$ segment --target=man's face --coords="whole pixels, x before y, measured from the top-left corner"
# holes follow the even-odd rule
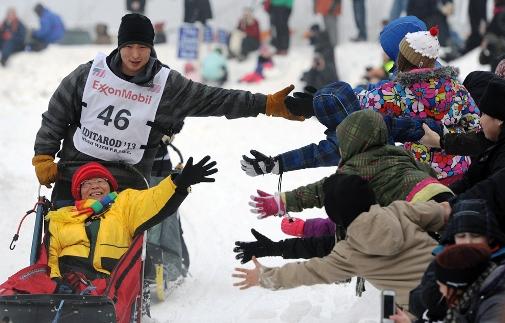
[[[103,178],[94,178],[83,181],[80,185],[81,193],[81,199],[90,199],[88,198],[99,200],[110,192],[110,188],[109,184],[107,180]]]
[[[122,61],[122,65],[121,69],[124,74],[130,76],[134,76],[138,74],[142,70],[149,60],[151,52],[151,50],[148,46],[139,44],[128,44],[120,49],[120,53]]]

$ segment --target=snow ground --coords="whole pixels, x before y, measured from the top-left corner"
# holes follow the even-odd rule
[[[324,127],[313,118],[302,123],[261,116],[257,118],[230,120],[223,118],[188,118],[184,129],[174,142],[186,157],[193,156],[197,159],[209,154],[218,162],[219,172],[216,176],[216,184],[197,184],[181,208],[182,222],[191,257],[190,277],[163,304],[155,304],[152,310],[155,318],[163,322],[378,322],[379,308],[379,292],[369,284],[362,298],[354,296],[354,282],[346,285],[323,285],[272,292],[257,287],[242,292],[233,287],[231,275],[234,267],[239,266],[232,251],[235,240],[252,240],[249,229],[253,227],[275,240],[286,238],[280,230],[280,218],[257,220],[249,211],[247,202],[257,187],[273,193],[277,186],[277,176],[248,177],[240,170],[239,161],[241,156],[253,148],[272,155],[324,139]],[[40,123],[40,114],[45,111],[50,97],[62,79],[79,64],[92,59],[97,51],[109,52],[112,48],[107,46],[64,47],[54,46],[39,54],[23,53],[12,57],[9,68],[0,70],[0,145],[4,153],[0,159],[0,192],[3,196],[0,205],[0,244],[6,253],[0,269],[0,281],[4,281],[7,277],[28,264],[33,218],[25,221],[17,247],[13,252],[7,249],[21,216],[36,202],[38,185],[31,164],[33,142]],[[300,90],[299,76],[308,66],[312,50],[306,46],[299,46],[286,57],[276,58],[276,66],[269,79],[258,85],[240,84],[234,81],[254,68],[255,63],[253,57],[242,64],[230,62],[231,80],[225,87],[246,89],[254,92],[271,93],[293,82]],[[339,73],[343,79],[354,84],[358,82],[365,66],[378,63],[380,59],[380,47],[371,43],[346,43],[337,49]],[[288,190],[319,179],[333,172],[333,167],[291,172],[284,176],[283,189]],[[175,59],[174,45],[157,46],[158,57],[175,69],[182,70],[183,62]],[[455,62],[464,75],[478,68],[476,51]],[[279,258],[264,258],[259,261],[268,266],[280,265],[287,262]],[[321,210],[306,210],[301,217],[325,216]],[[43,194],[49,195],[49,190],[43,189]]]

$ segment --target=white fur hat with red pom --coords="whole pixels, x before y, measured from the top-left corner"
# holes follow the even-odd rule
[[[425,67],[434,67],[436,61],[439,56],[440,44],[437,37],[439,32],[438,27],[436,26],[429,29],[429,31],[422,31],[411,33],[407,33],[400,43],[399,48],[401,55],[405,58],[412,64],[420,68]]]

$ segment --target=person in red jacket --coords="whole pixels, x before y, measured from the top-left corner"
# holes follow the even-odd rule
[[[232,55],[237,57],[241,60],[245,59],[248,54],[259,49],[260,45],[260,33],[259,22],[255,17],[253,13],[253,9],[247,6],[244,10],[243,14],[238,23],[237,28],[232,34],[232,38],[230,41],[230,51]]]

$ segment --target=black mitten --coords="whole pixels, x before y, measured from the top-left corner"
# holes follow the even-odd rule
[[[283,250],[283,241],[275,242],[258,232],[254,229],[251,229],[251,232],[257,241],[248,242],[238,241],[235,242],[236,247],[232,250],[237,254],[235,258],[242,261],[240,263],[244,264],[251,260],[252,256],[259,258],[269,256],[282,256]]]

